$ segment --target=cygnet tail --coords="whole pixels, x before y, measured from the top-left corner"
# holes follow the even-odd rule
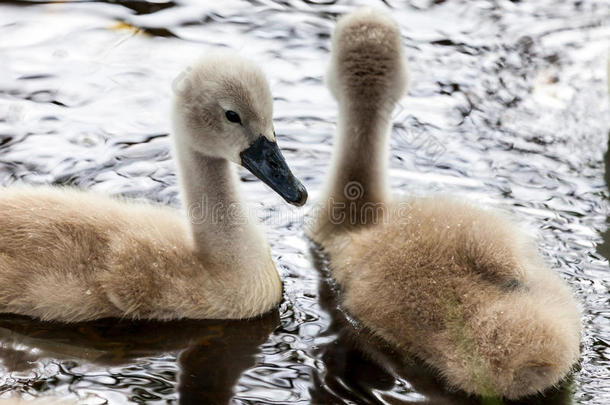
[[[562,381],[579,359],[580,330],[580,313],[578,307],[567,290],[555,296],[546,293],[530,298],[520,297],[514,300],[509,297],[485,306],[469,321],[463,324],[456,320],[447,336],[445,355],[441,369],[447,381],[452,385],[466,392],[482,396],[503,397],[509,399],[515,399],[545,391]]]

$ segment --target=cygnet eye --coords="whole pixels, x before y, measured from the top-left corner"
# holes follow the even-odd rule
[[[236,123],[240,123],[241,125],[241,120],[239,115],[234,111],[231,110],[227,110],[225,114],[227,119],[231,122]]]

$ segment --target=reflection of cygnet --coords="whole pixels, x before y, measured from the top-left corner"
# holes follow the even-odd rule
[[[333,38],[331,62],[327,77],[329,87],[338,102],[340,114],[332,169],[320,210],[308,233],[329,257],[332,274],[342,288],[342,306],[374,334],[390,343],[405,356],[415,355],[437,371],[450,386],[477,395],[517,398],[542,391],[558,383],[578,360],[581,324],[579,308],[569,288],[538,256],[534,243],[501,215],[447,198],[433,197],[395,201],[390,197],[387,185],[388,137],[392,109],[407,87],[407,74],[400,33],[396,23],[386,15],[366,9],[346,16],[338,22]],[[337,207],[343,210],[343,216],[337,216]]]
[[[65,188],[17,187],[2,189],[0,193],[0,311],[21,314],[48,320],[71,322],[107,317],[138,319],[215,318],[248,318],[268,311],[280,301],[282,290],[281,281],[270,255],[268,243],[256,220],[248,215],[238,191],[238,180],[231,163],[242,164],[292,204],[303,205],[307,197],[305,189],[289,170],[277,146],[272,119],[272,99],[266,79],[256,65],[234,56],[214,56],[203,60],[176,83],[173,110],[175,151],[187,209],[201,202],[207,207],[214,207],[214,215],[187,223],[183,217],[169,208],[115,199]]]

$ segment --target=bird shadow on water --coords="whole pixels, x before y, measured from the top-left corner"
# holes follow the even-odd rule
[[[402,404],[411,403],[437,405],[533,405],[537,404],[562,405],[572,404],[571,380],[567,379],[557,388],[550,389],[542,395],[534,396],[518,401],[509,401],[496,398],[478,398],[459,391],[450,391],[436,373],[419,360],[412,358],[405,359],[388,344],[350,318],[340,307],[339,289],[330,276],[327,260],[317,246],[312,246],[310,250],[312,261],[322,276],[319,283],[320,307],[329,314],[331,321],[325,335],[335,339],[318,347],[316,355],[323,361],[326,367],[326,372],[315,377],[314,386],[309,390],[314,404],[334,404],[352,402],[363,404]]]
[[[186,405],[195,404],[228,404],[234,394],[233,387],[243,371],[254,365],[259,346],[266,342],[269,336],[279,324],[279,312],[275,310],[258,318],[247,320],[206,320],[202,321],[188,320],[166,322],[107,319],[70,325],[50,322],[43,322],[16,315],[0,315],[0,361],[7,372],[30,372],[38,360],[52,359],[58,362],[73,361],[79,364],[91,364],[105,366],[115,366],[135,363],[137,359],[168,354],[176,354],[179,371],[177,378],[178,403]],[[31,387],[40,392],[54,389],[53,382],[47,382]],[[130,397],[134,394],[128,391],[129,400],[140,399]]]

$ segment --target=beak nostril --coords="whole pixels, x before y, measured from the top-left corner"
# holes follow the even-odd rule
[[[267,161],[270,167],[275,170],[279,169],[280,166],[273,160],[271,159],[267,159]]]

